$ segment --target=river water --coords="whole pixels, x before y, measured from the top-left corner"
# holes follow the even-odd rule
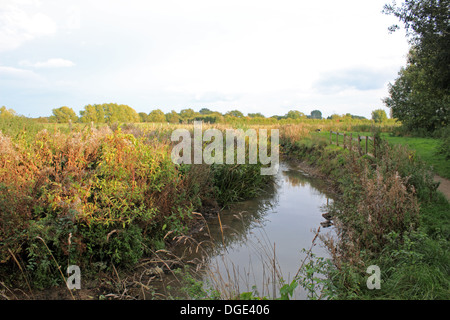
[[[278,297],[279,293],[279,281],[282,277],[288,284],[296,274],[306,254],[302,249],[309,250],[318,229],[320,226],[320,234],[333,233],[333,227],[320,224],[326,222],[322,214],[327,212],[327,206],[332,200],[326,193],[327,187],[324,181],[311,177],[295,164],[283,162],[272,186],[268,185],[258,198],[234,204],[231,208],[221,211],[218,217],[207,220],[207,226],[193,239],[183,242],[183,255],[193,262],[199,262],[196,277],[203,282],[206,288],[212,288],[222,292],[222,297],[231,298],[237,293],[257,290],[259,296]],[[327,258],[329,254],[318,238],[311,251],[317,256]],[[307,292],[299,286],[294,293],[293,299],[307,299]],[[190,251],[186,249],[189,242],[191,244]],[[164,283],[168,283],[167,278]]]

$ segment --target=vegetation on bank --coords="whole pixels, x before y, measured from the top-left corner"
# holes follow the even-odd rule
[[[0,160],[1,260],[0,270],[4,284],[10,286],[42,288],[63,283],[57,265],[76,264],[83,268],[85,275],[116,269],[120,271],[134,265],[143,257],[165,246],[164,236],[168,233],[179,234],[186,232],[195,212],[255,196],[267,182],[267,177],[259,175],[260,166],[246,165],[235,166],[225,165],[174,165],[170,158],[170,132],[184,125],[98,125],[59,126],[37,124],[28,118],[16,117],[14,121],[3,123],[0,141]],[[375,159],[368,156],[362,157],[329,143],[329,132],[316,132],[317,125],[300,123],[287,125],[250,127],[279,129],[283,156],[306,160],[336,184],[341,196],[333,208],[334,222],[342,241],[324,240],[333,254],[333,265],[325,261],[310,261],[303,266],[305,276],[282,286],[285,299],[297,285],[311,286],[311,298],[317,297],[314,285],[318,280],[310,275],[324,272],[329,274],[329,281],[320,280],[323,298],[399,298],[403,299],[448,298],[446,270],[448,255],[445,250],[449,242],[448,203],[437,191],[430,168],[417,153],[402,145],[388,143],[382,138],[395,139],[389,133],[390,127],[381,127],[382,132],[376,135],[380,148]],[[382,290],[368,290],[365,283],[367,277],[366,268],[374,263],[382,269]],[[341,124],[337,127],[328,126],[320,129],[346,130],[357,133],[369,131],[373,126]],[[257,298],[251,293],[243,293],[242,298]],[[229,127],[215,124],[214,128],[224,129]]]
[[[395,136],[390,134],[383,134],[382,137],[392,144],[399,145],[403,145],[415,151],[420,158],[432,167],[433,172],[444,178],[450,179],[450,167],[449,163],[450,157],[450,143],[449,136],[443,137],[439,139],[428,137]]]
[[[379,132],[381,138],[393,145],[403,145],[415,152],[414,156],[418,156],[429,165],[432,167],[432,171],[442,177],[450,179],[450,167],[447,162],[450,160],[450,131],[448,130],[434,136],[420,136],[408,134],[399,134],[395,132],[387,131],[391,128],[385,128],[373,127],[374,131]],[[372,137],[375,133],[370,131],[359,130],[364,127],[359,126],[357,127],[352,127],[351,130],[341,130],[349,137],[351,133],[354,138],[360,135],[361,136],[368,136]],[[313,136],[321,137],[327,141],[330,141],[330,131],[312,132]],[[339,142],[340,146],[343,146],[343,137],[339,135]],[[332,140],[334,144],[336,140],[336,135],[333,135]],[[365,148],[364,140],[361,143],[361,147]],[[369,146],[373,149],[372,145]]]
[[[271,177],[259,175],[261,165],[178,165],[173,163],[171,157],[172,144],[166,131],[155,132],[130,125],[113,127],[105,126],[97,128],[88,125],[78,130],[54,131],[32,129],[21,131],[22,122],[18,122],[10,136],[0,132],[0,270],[4,284],[22,286],[26,283],[36,288],[43,288],[62,283],[59,266],[75,264],[84,270],[84,275],[104,270],[119,269],[135,265],[144,254],[150,255],[152,251],[164,247],[163,237],[168,233],[179,235],[186,232],[193,218],[193,212],[202,212],[205,208],[222,206],[254,195]]]
[[[448,277],[450,229],[448,216],[450,205],[444,196],[436,191],[438,185],[433,181],[430,167],[407,147],[400,145],[392,145],[378,136],[379,149],[376,159],[368,156],[361,157],[352,152],[327,143],[326,137],[314,136],[292,143],[283,140],[284,148],[289,156],[307,161],[316,167],[335,184],[341,197],[332,206],[330,210],[339,239],[323,238],[333,257],[332,264],[323,264],[321,272],[328,274],[328,280],[322,284],[321,289],[332,299],[448,299],[450,282]],[[371,265],[377,265],[381,271],[381,290],[368,290],[366,283],[368,276],[366,270]]]

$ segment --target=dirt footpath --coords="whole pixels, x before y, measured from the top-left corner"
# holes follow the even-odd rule
[[[450,200],[450,180],[447,179],[439,176],[435,174],[434,179],[436,182],[440,182],[440,184],[438,188],[438,190],[444,194],[449,202]]]

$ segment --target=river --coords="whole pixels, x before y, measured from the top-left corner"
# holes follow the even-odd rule
[[[321,234],[328,233],[333,235],[333,227],[326,225],[326,221],[322,215],[327,211],[327,204],[332,201],[330,196],[326,194],[327,187],[324,181],[311,177],[297,164],[282,162],[273,185],[268,185],[259,197],[234,204],[228,209],[221,211],[218,217],[207,220],[207,226],[193,238],[181,239],[177,254],[184,256],[184,260],[196,263],[198,267],[195,277],[203,283],[206,288],[213,288],[220,291],[225,298],[231,298],[237,293],[247,292],[256,290],[259,296],[278,297],[279,293],[279,281],[282,277],[289,284],[297,272],[306,254],[302,249],[309,250],[319,227]],[[317,239],[311,251],[318,257],[330,258],[327,250],[321,245],[321,241]],[[293,299],[307,299],[307,292],[299,286],[294,292]],[[162,286],[166,289],[169,283],[176,286],[175,281],[170,280],[171,273],[162,280]]]

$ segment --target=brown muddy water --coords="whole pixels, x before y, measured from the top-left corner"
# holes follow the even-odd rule
[[[273,184],[267,186],[258,198],[234,204],[231,208],[221,211],[218,217],[208,219],[205,227],[193,237],[180,238],[175,254],[193,266],[189,269],[196,280],[201,281],[205,290],[219,290],[222,298],[232,298],[240,293],[257,290],[259,295],[271,298],[279,296],[279,282],[281,278],[290,283],[307,255],[302,249],[309,250],[319,227],[320,233],[333,235],[333,227],[326,225],[323,215],[327,210],[327,205],[333,201],[327,193],[327,186],[324,181],[311,177],[296,164],[283,162]],[[183,286],[180,280],[184,276],[170,272],[160,278],[156,291],[167,297],[180,295],[175,292]],[[327,251],[317,237],[312,252],[318,257],[330,258]],[[299,286],[295,291],[293,299],[307,299],[307,292]]]

